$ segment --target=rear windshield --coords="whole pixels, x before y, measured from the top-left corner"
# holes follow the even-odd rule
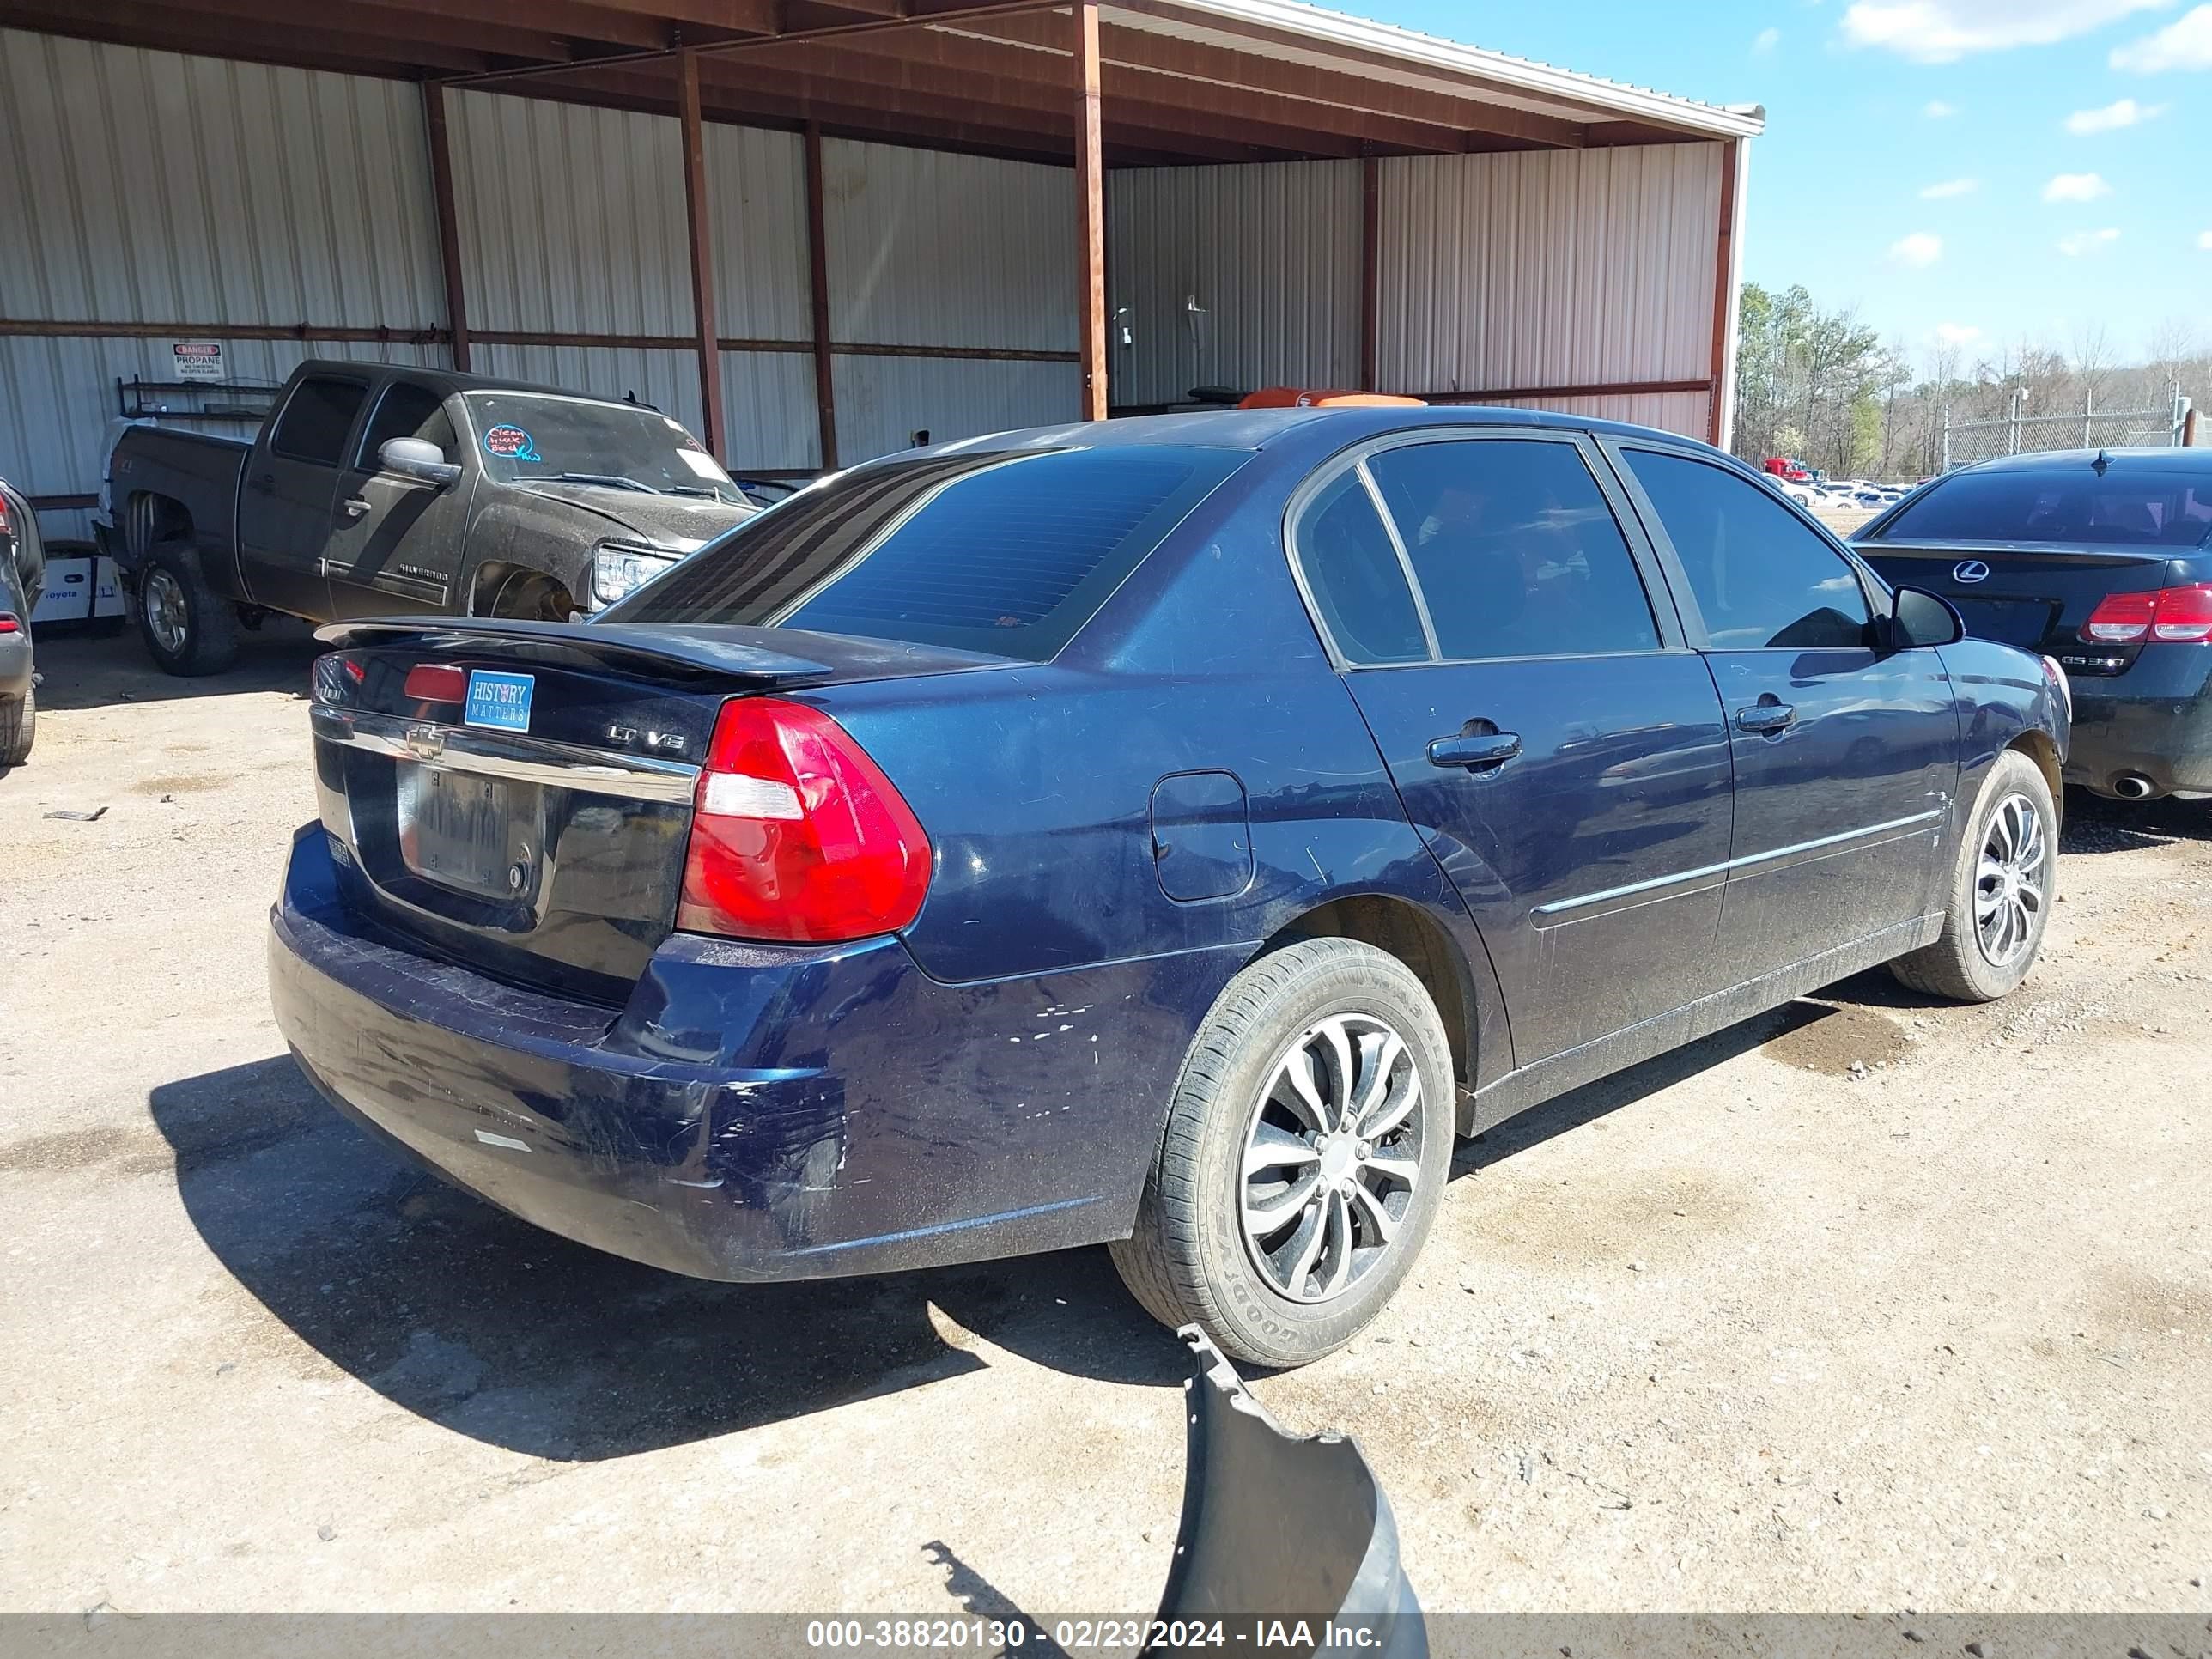
[[[470,392],[465,400],[484,471],[502,483],[543,479],[619,492],[709,496],[738,504],[748,504],[734,483],[700,443],[676,421],[645,406],[526,392]]]
[[[2100,478],[2086,464],[2063,472],[2006,471],[1963,473],[1939,482],[1907,505],[1880,534],[1882,540],[1985,541],[2195,548],[2212,532],[2212,476],[2112,471]]]
[[[601,622],[777,626],[959,648],[1042,662],[1054,655],[1137,565],[1250,453],[1243,450],[1144,446],[973,454],[893,460],[837,477],[763,512],[599,617]]]

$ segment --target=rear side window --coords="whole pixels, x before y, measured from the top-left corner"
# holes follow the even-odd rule
[[[1055,654],[1139,562],[1250,454],[1247,451],[1130,444],[1101,448],[941,456],[867,466],[797,495],[755,517],[630,599],[600,614],[604,622],[769,625],[936,645],[1043,662]]]
[[[288,400],[271,434],[270,447],[276,453],[292,459],[333,467],[338,465],[345,451],[345,442],[366,396],[366,385],[349,380],[313,378],[301,381]]]
[[[379,465],[378,455],[383,443],[396,438],[415,438],[436,444],[449,462],[457,459],[459,447],[453,423],[444,410],[442,397],[428,388],[402,381],[388,387],[379,402],[363,437],[357,462],[358,466],[374,471]]]
[[[1368,465],[1404,543],[1445,661],[1657,650],[1659,641],[1644,586],[1621,530],[1576,445],[1561,441],[1486,439],[1406,445],[1374,455]]]
[[[1866,647],[1871,613],[1855,568],[1762,485],[1704,461],[1642,449],[1626,449],[1624,457],[1649,497],[1684,569],[1714,650],[1857,648]]]
[[[1375,665],[1428,660],[1428,645],[1405,572],[1383,522],[1358,470],[1346,470],[1316,495],[1301,513],[1292,532],[1299,563],[1322,623],[1346,662]]]
[[[1879,539],[2144,545],[2189,550],[2202,545],[2212,530],[2212,477],[2110,471],[2101,478],[2085,463],[2063,471],[2008,470],[1963,473],[1940,481],[1902,509]]]

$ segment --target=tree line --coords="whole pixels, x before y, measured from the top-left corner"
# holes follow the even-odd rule
[[[2024,449],[2151,441],[2147,422],[2118,420],[2117,411],[2166,410],[2176,386],[2201,402],[2212,398],[2212,343],[2179,320],[2159,325],[2135,361],[2125,360],[2100,325],[2085,327],[2063,346],[2025,339],[1978,355],[1965,343],[1941,343],[1916,361],[1901,341],[1886,342],[1850,307],[1823,308],[1801,284],[1777,292],[1748,282],[1741,289],[1735,451],[1752,462],[1782,454],[1839,476],[1912,479],[1940,470],[1946,409],[1954,422],[2008,422],[2012,416],[2069,417],[2021,425],[2019,447]],[[2002,426],[1954,435],[1954,463],[2005,451],[2008,430]]]

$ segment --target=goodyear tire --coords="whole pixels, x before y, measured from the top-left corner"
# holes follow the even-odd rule
[[[1196,1322],[1232,1358],[1266,1367],[1303,1365],[1341,1346],[1375,1318],[1404,1279],[1434,1222],[1449,1165],[1455,1116],[1451,1059],[1443,1024],[1420,981],[1399,960],[1363,942],[1324,938],[1291,944],[1248,965],[1221,993],[1194,1042],[1178,1083],[1132,1238],[1110,1248],[1124,1281],[1147,1311],[1170,1327]]]

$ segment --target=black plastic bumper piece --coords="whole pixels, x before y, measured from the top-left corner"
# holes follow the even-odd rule
[[[1292,1437],[1274,1422],[1212,1341],[1194,1324],[1177,1332],[1194,1356],[1194,1376],[1186,1385],[1188,1465],[1176,1557],[1157,1617],[1168,1624],[1216,1620],[1258,1620],[1294,1630],[1302,1623],[1310,1640],[1275,1651],[1304,1654],[1334,1648],[1389,1659],[1424,1659],[1429,1650],[1424,1615],[1401,1565],[1397,1532],[1389,1504],[1356,1443],[1338,1434]]]

